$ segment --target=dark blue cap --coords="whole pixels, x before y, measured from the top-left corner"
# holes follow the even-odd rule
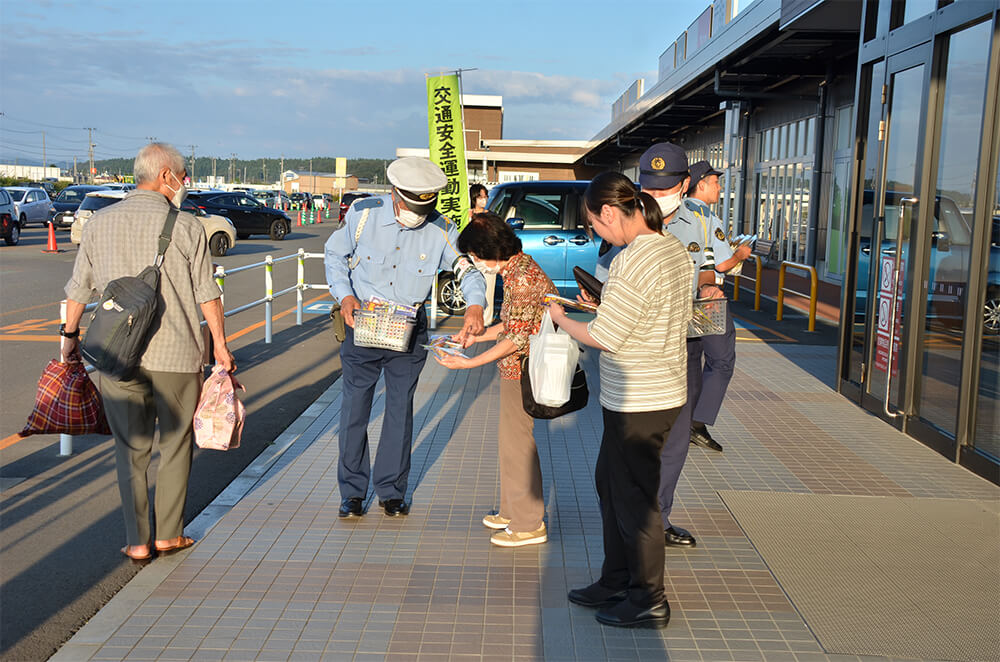
[[[645,189],[672,189],[689,176],[687,155],[679,145],[664,142],[656,144],[645,151],[640,158],[639,165],[639,183]]]
[[[708,161],[703,160],[690,165],[690,176],[691,178],[687,192],[687,196],[693,194],[698,183],[703,179],[709,176],[714,175],[721,176],[723,173],[713,168]]]

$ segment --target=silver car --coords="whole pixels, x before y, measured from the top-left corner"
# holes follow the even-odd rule
[[[51,201],[44,189],[31,187],[10,186],[5,188],[14,201],[17,221],[22,229],[29,223],[37,223],[44,226],[48,223],[50,217]]]

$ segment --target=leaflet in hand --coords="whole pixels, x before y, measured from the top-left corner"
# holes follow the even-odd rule
[[[557,295],[551,294],[546,294],[543,299],[543,303],[547,305],[551,303],[557,303],[565,307],[568,307],[587,312],[593,313],[597,311],[597,305],[590,303],[582,302]]]
[[[431,336],[427,344],[421,346],[440,355],[449,355],[464,358],[470,358],[464,352],[461,344],[453,341],[450,336],[446,335]]]

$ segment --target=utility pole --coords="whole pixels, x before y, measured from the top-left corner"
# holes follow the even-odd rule
[[[195,149],[198,145],[188,145],[191,149],[191,167],[189,173],[188,172],[189,177],[192,182],[196,181],[195,172],[195,166],[196,162],[195,155]]]
[[[310,165],[310,171],[312,180],[311,184],[311,188],[310,192],[311,194],[316,192],[315,187],[315,173],[313,170],[313,160],[311,157],[309,161]]]
[[[282,153],[280,161],[280,166],[279,179],[280,181],[282,177],[283,179],[284,167],[284,156]]]
[[[42,159],[43,175],[42,179],[44,179],[46,172],[45,167],[46,169],[46,155],[45,134],[44,130],[41,132],[42,138],[42,153],[43,157]]]
[[[212,185],[214,188],[216,177],[217,172],[216,169],[216,157],[212,156],[212,173],[213,181]]]
[[[266,184],[267,180],[266,173],[266,166],[264,158],[261,159],[262,169],[262,183]]]
[[[92,141],[92,131],[96,129],[92,127],[85,127],[88,132],[89,165],[88,178],[89,183],[94,184],[94,166],[93,149],[96,145]]]
[[[73,160],[73,183],[76,184],[78,183],[77,164],[77,157],[78,156],[74,155]]]

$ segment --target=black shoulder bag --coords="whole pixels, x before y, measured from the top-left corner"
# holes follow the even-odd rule
[[[170,242],[178,211],[171,207],[159,237],[158,250],[153,265],[147,267],[136,277],[129,276],[118,278],[109,282],[90,318],[86,334],[81,342],[80,351],[83,357],[99,371],[119,379],[127,379],[138,366],[158,317],[160,268]]]

